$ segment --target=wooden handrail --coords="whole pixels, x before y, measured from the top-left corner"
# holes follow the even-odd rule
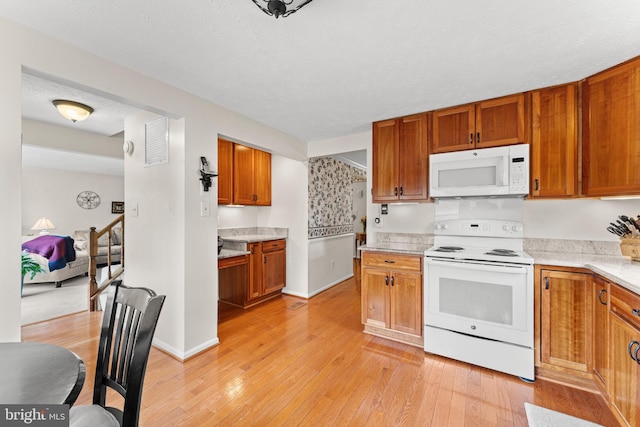
[[[99,306],[98,296],[108,288],[110,284],[120,276],[124,271],[125,247],[124,243],[125,239],[125,232],[124,213],[98,232],[95,227],[90,227],[89,244],[90,263],[89,268],[89,307],[90,311],[99,311]],[[107,266],[108,275],[107,280],[99,287],[96,280],[98,248],[98,242],[99,238],[106,234],[108,235],[107,252]],[[120,223],[121,231],[121,241],[120,268],[114,272],[110,271],[113,264],[112,260],[112,239],[113,229]]]

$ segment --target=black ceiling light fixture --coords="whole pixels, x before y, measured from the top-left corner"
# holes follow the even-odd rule
[[[313,0],[251,0],[267,14],[271,16],[275,16],[276,20],[279,16],[286,17],[295,12]]]

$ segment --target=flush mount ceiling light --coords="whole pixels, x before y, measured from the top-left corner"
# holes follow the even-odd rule
[[[305,5],[311,2],[313,0],[251,0],[268,15],[277,17],[276,19],[281,16],[286,17],[297,11]]]
[[[53,100],[52,102],[55,107],[62,116],[73,122],[82,121],[89,117],[94,111],[92,107],[77,102],[66,100]]]

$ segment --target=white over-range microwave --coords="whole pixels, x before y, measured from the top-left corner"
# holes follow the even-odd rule
[[[529,144],[518,144],[516,145],[434,154],[430,155],[430,196],[434,198],[459,197],[501,196],[526,196],[529,192]]]

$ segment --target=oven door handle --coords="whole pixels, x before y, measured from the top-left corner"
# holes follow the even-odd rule
[[[527,274],[527,268],[519,265],[508,265],[502,264],[498,265],[483,263],[473,263],[461,261],[445,261],[428,259],[426,264],[431,265],[450,267],[469,270],[495,272],[517,274]]]

